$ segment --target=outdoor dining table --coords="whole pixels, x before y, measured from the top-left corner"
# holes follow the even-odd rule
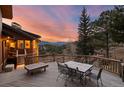
[[[79,70],[82,74],[83,72],[84,77],[86,77],[86,74],[87,72],[92,70],[93,65],[89,64],[83,63],[73,61],[69,61],[64,63],[63,62],[63,66],[65,63],[69,68],[74,69],[76,70],[78,67],[78,72]],[[86,85],[86,81],[85,79],[85,83]]]
[[[93,66],[94,65],[83,63],[73,61],[69,61],[62,64],[66,64],[69,68],[76,69],[78,66],[78,70],[81,72],[85,73],[90,70]]]

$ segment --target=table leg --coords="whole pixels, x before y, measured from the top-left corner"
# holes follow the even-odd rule
[[[44,71],[46,71],[46,67],[44,67]]]

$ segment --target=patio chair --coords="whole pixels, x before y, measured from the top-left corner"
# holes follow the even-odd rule
[[[66,73],[65,84],[63,85],[67,86],[67,82],[71,79],[72,81],[72,78],[75,72],[74,71],[71,67],[70,69],[67,64],[65,64],[66,70],[67,68]]]
[[[58,70],[59,74],[56,80],[57,81],[59,77],[60,79],[60,76],[64,76],[61,78],[65,80],[64,86],[67,86],[67,82],[71,79],[72,79],[72,75],[73,76],[75,72],[73,69],[69,68],[67,64],[57,63],[58,67]],[[74,73],[72,72],[74,71]]]
[[[100,68],[98,74],[92,73],[89,75],[89,77],[97,81],[97,86],[99,86],[99,80],[100,80],[102,87],[103,85],[103,84],[101,76],[103,69],[104,68]]]
[[[56,80],[57,82],[59,78],[66,79],[68,75],[68,68],[64,65],[61,63],[57,62],[58,69],[59,75],[58,75]],[[64,77],[61,77],[62,76]]]
[[[76,76],[75,74],[76,77],[75,78],[81,81],[79,82],[82,84],[84,83],[82,82],[84,79],[84,73],[80,71],[79,70],[77,66],[76,71]]]
[[[75,80],[79,80],[80,82],[80,84],[84,85],[84,81],[86,86],[86,82],[85,73],[84,73],[80,71],[79,71],[78,67],[75,69],[71,69],[71,72],[70,77],[71,81]]]
[[[66,77],[67,81],[66,79],[66,85],[68,80],[69,82],[70,78],[72,82],[75,80],[80,80],[80,83],[83,84],[83,82],[82,82],[84,78],[84,73],[80,71],[79,71],[78,67],[75,69],[69,68],[66,64],[66,66],[68,69],[69,74],[67,79]]]

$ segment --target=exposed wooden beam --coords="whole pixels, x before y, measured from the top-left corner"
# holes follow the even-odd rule
[[[12,9],[12,5],[0,5],[1,10],[2,14],[2,17],[5,18],[12,19],[13,17]]]

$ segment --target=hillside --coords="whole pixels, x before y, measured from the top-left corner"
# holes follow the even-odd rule
[[[41,41],[40,45],[39,43],[40,46],[45,45],[51,45],[60,46],[65,45],[65,42],[51,42]]]
[[[123,59],[124,61],[124,47],[116,47],[112,52],[112,58],[121,59]]]

